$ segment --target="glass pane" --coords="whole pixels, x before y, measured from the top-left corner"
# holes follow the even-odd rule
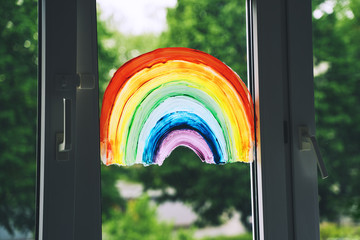
[[[204,164],[195,153],[187,148],[178,147],[174,150],[161,167],[155,166],[144,167],[137,165],[130,167],[102,166],[103,218],[103,238],[129,238],[139,233],[143,236],[170,239],[169,234],[176,229],[176,237],[187,239],[198,237],[217,235],[244,235],[244,239],[251,239],[251,202],[249,164],[237,163],[217,166]],[[219,59],[239,74],[240,78],[246,83],[246,34],[245,1],[224,1],[220,0],[202,1],[119,1],[118,6],[115,1],[98,0],[99,19],[98,24],[99,54],[99,64],[101,87],[101,99],[107,85],[116,70],[129,59],[161,47],[184,47],[197,49],[210,54]],[[120,190],[122,196],[117,195]]]
[[[1,33],[0,38],[0,130],[0,180],[1,184],[0,191],[0,239],[32,239],[35,225],[35,192],[36,170],[36,134],[37,102],[37,2],[32,0],[21,0],[17,1],[0,1],[0,13],[2,17],[0,24]]]
[[[359,123],[360,119],[360,100],[358,91],[360,84],[359,66],[360,62],[360,48],[359,44],[360,34],[360,2],[355,0],[341,1],[313,1],[314,74],[315,100],[317,131],[317,136],[320,148],[330,176],[325,180],[319,179],[319,200],[321,223],[320,227],[321,239],[355,239],[360,237],[359,219],[360,215],[359,186],[359,162],[360,156],[358,148],[358,137],[360,133]]]

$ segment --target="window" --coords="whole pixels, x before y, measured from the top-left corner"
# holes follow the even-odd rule
[[[257,137],[258,141],[257,160],[252,166],[252,188],[254,221],[254,239],[319,239],[318,225],[319,221],[317,195],[317,171],[314,151],[303,152],[299,151],[298,126],[307,125],[313,135],[315,130],[312,76],[311,2],[289,0],[280,1],[248,0],[248,27],[249,85],[254,95],[257,120]],[[98,138],[98,118],[97,105],[98,98],[96,39],[95,2],[63,0],[40,4],[41,67],[40,120],[38,203],[39,210],[37,239],[101,239],[100,180]]]

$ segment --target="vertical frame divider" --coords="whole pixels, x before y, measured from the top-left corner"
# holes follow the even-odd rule
[[[312,63],[311,0],[293,0],[248,0],[247,4],[248,34],[248,57],[249,87],[254,100],[256,121],[256,158],[251,167],[252,179],[253,223],[253,239],[276,239],[280,240],[291,239],[307,240],[312,239],[319,239],[319,224],[316,158],[314,152],[301,152],[299,148],[298,126],[302,125],[309,126],[311,134],[315,135]]]
[[[101,239],[101,214],[99,136],[98,82],[97,53],[96,10],[96,4],[95,0],[88,1],[84,0],[40,0],[39,5],[39,60],[38,117],[38,153],[36,207],[36,239],[43,240]],[[63,149],[59,149],[58,143],[61,143],[64,129],[72,129],[67,141],[72,144]],[[64,99],[69,99],[66,109],[66,123],[64,123]]]

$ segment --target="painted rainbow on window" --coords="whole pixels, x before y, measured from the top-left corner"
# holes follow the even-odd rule
[[[218,59],[206,53],[197,50],[185,48],[163,48],[142,55],[131,60],[118,69],[111,80],[105,92],[102,105],[100,124],[100,140],[102,161],[106,164],[131,165],[136,163],[161,165],[166,157],[178,146],[185,146],[193,150],[201,160],[207,163],[221,164],[229,162],[251,162],[253,158],[254,136],[254,115],[252,99],[245,85],[236,73]]]

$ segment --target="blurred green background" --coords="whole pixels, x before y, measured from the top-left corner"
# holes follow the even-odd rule
[[[179,147],[161,167],[102,167],[103,231],[104,239],[194,239],[198,228],[220,224],[232,217],[235,211],[240,213],[240,219],[246,230],[251,231],[251,214],[249,166],[245,164],[232,164],[224,166],[214,166],[202,164],[191,151]],[[321,221],[321,238],[360,238],[360,172],[360,100],[360,0],[313,0],[313,27],[315,104],[318,141],[330,175],[326,180],[319,179],[319,201]],[[35,224],[36,135],[37,99],[37,1],[33,0],[0,1],[0,98],[0,235],[11,239],[17,236],[26,236],[31,240]],[[100,95],[102,95],[114,71],[126,61],[142,53],[161,47],[180,46],[194,48],[210,53],[224,62],[236,71],[246,83],[246,47],[245,2],[236,0],[178,0],[175,6],[167,10],[167,29],[161,33],[128,34],[112,28],[108,20],[99,17],[98,26]],[[180,201],[191,207],[198,217],[193,225],[181,229],[172,223],[159,221],[156,211],[156,204],[165,201]],[[145,192],[150,189],[161,190],[161,195],[154,200],[145,194],[136,199],[126,200],[120,196],[117,184],[119,180],[142,183]],[[251,232],[232,237],[215,237],[206,239],[251,239]],[[173,189],[170,194],[166,189]]]

